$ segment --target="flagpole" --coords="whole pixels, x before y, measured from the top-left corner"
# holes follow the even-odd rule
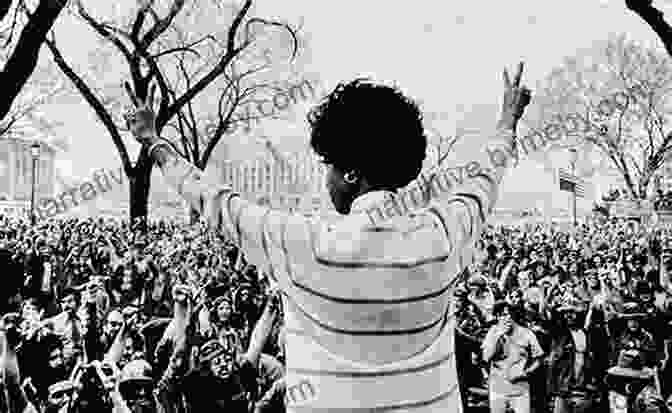
[[[574,184],[572,187],[572,216],[573,224],[576,228],[577,224],[577,199],[576,192],[577,182],[574,182]],[[576,178],[576,170],[577,152],[575,148],[570,148],[570,154],[571,158],[570,159],[572,170],[572,175]]]

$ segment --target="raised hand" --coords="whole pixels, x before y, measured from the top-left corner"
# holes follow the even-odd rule
[[[173,298],[176,302],[185,303],[189,300],[193,300],[193,296],[192,289],[188,286],[184,284],[176,284],[173,288],[172,294]]]
[[[142,101],[136,96],[128,82],[124,82],[124,86],[134,107],[129,109],[122,115],[126,121],[128,128],[139,143],[146,146],[150,145],[158,140],[156,129],[156,116],[153,109],[154,96],[155,92],[155,85],[150,86],[149,92],[146,100]]]
[[[518,122],[522,116],[526,107],[530,103],[531,97],[531,91],[526,87],[520,87],[524,65],[523,62],[520,62],[512,83],[508,72],[505,68],[503,73],[505,90],[504,95],[501,120],[504,126],[508,128],[515,128]]]

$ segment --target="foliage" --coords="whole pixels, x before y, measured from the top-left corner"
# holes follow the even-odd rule
[[[534,107],[531,111],[531,120],[526,118],[528,124],[534,124],[547,135],[555,134],[552,140],[559,141],[557,134],[564,135],[566,145],[588,149],[595,148],[623,178],[630,196],[635,199],[642,199],[646,197],[653,179],[670,155],[672,148],[669,99],[672,91],[672,59],[654,49],[646,48],[623,36],[610,39],[567,59],[549,75],[535,97]]]

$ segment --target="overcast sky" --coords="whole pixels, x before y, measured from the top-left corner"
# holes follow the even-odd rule
[[[454,123],[473,107],[499,105],[502,92],[501,70],[506,64],[512,70],[520,59],[526,62],[525,81],[532,86],[543,78],[566,57],[612,35],[625,32],[644,43],[661,47],[652,31],[637,17],[626,9],[623,0],[486,0],[449,1],[441,0],[402,1],[398,0],[284,0],[280,1],[258,0],[258,14],[297,22],[302,18],[310,37],[312,58],[305,72],[318,74],[327,90],[340,81],[364,75],[388,82],[395,82],[410,95],[421,100],[426,111],[448,113],[447,119],[435,124],[447,133],[451,133]],[[119,159],[110,139],[86,105],[73,103],[49,109],[49,116],[62,120],[65,124],[59,132],[68,136],[72,144],[70,152],[63,157],[71,162],[72,174],[86,177],[97,167],[118,167]],[[66,53],[71,53],[74,60],[85,59],[89,33],[67,19],[63,19],[57,31],[58,39]],[[653,1],[667,13],[668,20],[672,22],[672,0]],[[465,154],[480,146],[480,142],[474,142],[460,148]],[[265,132],[271,136],[284,136],[288,130],[274,130],[266,128]],[[299,147],[307,141],[306,135],[303,142],[278,142],[289,148]],[[494,122],[494,118],[484,115],[483,123]]]

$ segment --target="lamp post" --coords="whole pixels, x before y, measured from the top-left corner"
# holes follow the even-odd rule
[[[30,214],[31,224],[35,225],[36,216],[35,215],[35,198],[36,186],[37,166],[37,162],[39,158],[41,148],[39,142],[34,142],[30,147],[32,159],[32,180],[31,197]]]
[[[577,205],[576,186],[576,182],[575,180],[572,190],[572,217],[573,225],[576,226],[577,224]],[[576,176],[576,163],[578,158],[578,154],[576,148],[570,148],[569,150],[570,154],[570,158],[571,168],[573,178],[577,177]]]

